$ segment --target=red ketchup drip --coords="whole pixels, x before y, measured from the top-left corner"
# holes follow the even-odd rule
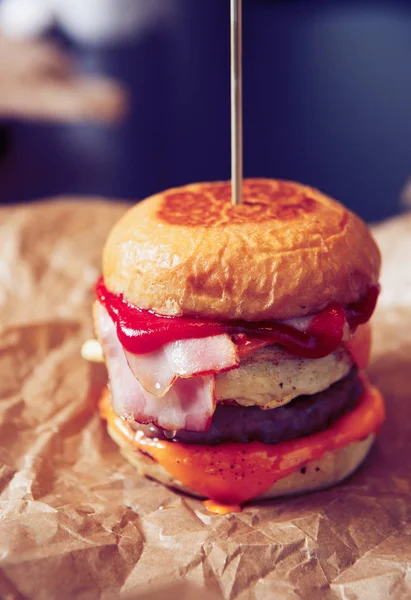
[[[355,329],[360,325],[366,323],[371,317],[375,309],[380,290],[380,285],[374,285],[369,288],[367,294],[360,300],[349,305],[346,310],[346,318],[351,329]]]
[[[371,286],[365,298],[345,308],[337,303],[332,303],[314,317],[306,331],[300,331],[289,324],[273,321],[248,322],[239,320],[233,321],[217,321],[195,317],[173,317],[158,315],[147,310],[140,309],[130,304],[120,295],[113,294],[106,289],[102,277],[96,284],[96,296],[106,309],[116,324],[119,340],[126,350],[135,354],[144,354],[158,350],[162,346],[173,341],[192,338],[199,338],[228,333],[233,336],[241,351],[241,346],[250,343],[254,345],[265,342],[280,345],[295,355],[308,358],[320,358],[329,354],[340,344],[343,336],[345,320],[353,328],[368,321],[374,310],[379,292],[379,286]]]

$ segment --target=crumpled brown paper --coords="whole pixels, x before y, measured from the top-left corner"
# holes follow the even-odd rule
[[[388,419],[377,442],[361,471],[334,489],[245,508],[242,513],[225,516],[208,515],[201,503],[136,476],[133,468],[124,462],[93,409],[105,371],[81,360],[80,344],[91,335],[90,309],[93,284],[99,273],[101,248],[108,231],[126,206],[102,201],[68,199],[0,210],[0,598],[42,600],[136,598],[203,598],[288,600],[306,598],[378,600],[382,599],[411,599],[411,216],[396,219],[375,229],[385,260],[382,280],[384,288],[375,318],[375,357],[369,373],[387,399]]]

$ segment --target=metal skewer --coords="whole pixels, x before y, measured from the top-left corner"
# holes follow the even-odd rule
[[[243,155],[242,90],[242,0],[231,0],[231,168],[232,190],[232,204],[237,205],[242,204]]]

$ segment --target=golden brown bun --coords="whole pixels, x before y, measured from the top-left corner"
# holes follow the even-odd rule
[[[256,500],[267,499],[287,495],[295,494],[322,489],[334,485],[347,477],[355,471],[364,460],[375,438],[375,434],[371,434],[363,440],[353,442],[341,448],[327,452],[319,459],[308,462],[303,470],[299,470],[275,482],[270,489],[256,498]],[[131,464],[137,468],[139,474],[153,479],[169,487],[175,488],[191,495],[202,498],[196,491],[184,485],[167,472],[161,465],[132,447],[109,423],[107,427],[110,436],[119,446],[122,454]]]
[[[342,205],[314,189],[300,184],[273,180],[244,180],[243,205],[232,207],[230,183],[212,183],[194,184],[160,193],[142,202],[127,212],[111,232],[104,251],[103,266],[105,282],[109,290],[123,294],[129,302],[141,308],[169,315],[196,314],[212,318],[254,320],[287,318],[316,312],[333,300],[346,304],[357,301],[366,291],[368,286],[379,281],[380,253],[365,223]]]

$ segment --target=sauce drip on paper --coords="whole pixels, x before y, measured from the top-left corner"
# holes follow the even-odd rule
[[[223,515],[239,512],[242,510],[240,505],[228,505],[218,503],[212,500],[207,500],[203,502],[203,504],[207,511],[214,514]]]

